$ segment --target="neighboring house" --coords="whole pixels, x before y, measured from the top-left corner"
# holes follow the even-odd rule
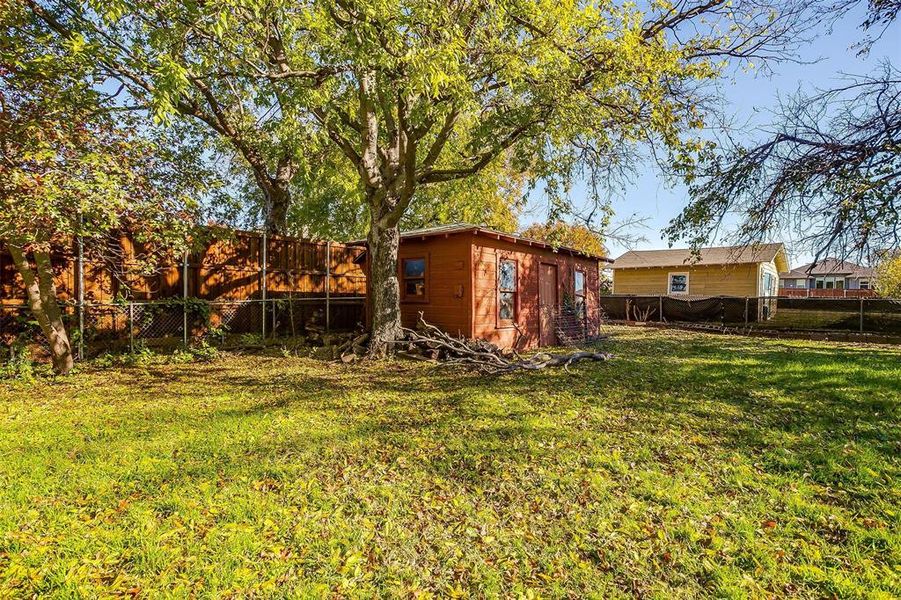
[[[731,296],[748,297],[777,295],[778,273],[789,269],[784,245],[779,243],[748,246],[701,248],[696,256],[688,249],[629,251],[615,260],[612,266],[614,275],[613,294],[693,296]]]
[[[780,272],[780,291],[786,295],[798,295],[798,293],[790,290],[800,290],[802,294],[807,295],[803,290],[860,290],[868,292],[873,291],[875,274],[873,269],[836,258],[826,258],[818,262],[807,264],[790,271]]]
[[[426,321],[453,335],[486,339],[503,347],[527,348],[556,343],[554,319],[565,299],[584,307],[589,315],[597,315],[600,263],[610,263],[609,259],[519,236],[469,224],[455,224],[405,232],[401,235],[398,270],[400,280],[402,324],[414,328],[421,312]]]

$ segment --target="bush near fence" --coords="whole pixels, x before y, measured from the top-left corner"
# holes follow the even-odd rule
[[[833,331],[901,335],[901,299],[871,298],[834,298],[812,297],[797,298],[777,297],[693,297],[683,298],[671,296],[601,296],[600,303],[607,319],[617,321],[643,321],[704,324],[724,326],[742,326],[752,329],[784,331]]]
[[[362,249],[332,242],[321,242],[250,232],[216,230],[216,237],[197,252],[176,263],[159,265],[152,275],[139,274],[136,259],[145,249],[128,236],[122,236],[116,253],[121,258],[116,264],[87,258],[80,260],[77,244],[56,248],[52,257],[57,288],[69,331],[80,350],[89,355],[114,346],[133,345],[135,341],[167,343],[245,334],[273,337],[304,334],[312,326],[319,330],[347,330],[364,321],[366,275],[355,260]],[[0,342],[7,346],[16,341],[41,343],[41,335],[24,302],[24,288],[8,254],[0,247]]]

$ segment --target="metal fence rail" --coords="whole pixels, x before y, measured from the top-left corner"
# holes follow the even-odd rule
[[[146,302],[127,302],[96,304],[86,303],[79,312],[77,303],[60,303],[68,330],[81,356],[91,356],[107,350],[134,350],[137,344],[156,345],[174,345],[200,341],[223,342],[235,336],[254,336],[260,339],[274,339],[353,329],[364,320],[365,298],[360,296],[287,298],[271,298],[266,300],[206,301],[190,298],[186,301],[179,298]],[[43,336],[28,307],[20,303],[0,305],[0,343],[7,348],[17,343],[46,345]]]
[[[893,336],[901,334],[901,299],[871,298],[779,297],[718,297],[632,296],[601,296],[600,304],[607,320],[624,321],[691,323],[781,331],[842,332],[869,333]]]

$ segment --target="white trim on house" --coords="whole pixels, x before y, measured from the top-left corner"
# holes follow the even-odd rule
[[[689,294],[690,278],[690,273],[686,271],[685,272],[679,271],[681,272],[668,272],[667,277],[667,295],[685,295]],[[672,288],[672,278],[674,275],[679,276],[685,276],[685,291],[674,291]]]
[[[761,262],[758,267],[757,290],[758,297],[767,297],[779,295],[778,289],[780,285],[780,279],[778,270],[773,262]],[[771,282],[770,289],[765,289],[765,275],[770,274]]]

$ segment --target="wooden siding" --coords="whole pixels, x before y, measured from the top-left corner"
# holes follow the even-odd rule
[[[403,239],[399,249],[398,271],[400,276],[404,258],[423,258],[427,259],[426,284],[427,301],[401,300],[401,314],[403,326],[415,328],[421,310],[426,321],[453,335],[462,335],[468,337],[472,335],[471,303],[469,299],[471,294],[471,234],[458,234],[445,237],[434,236],[421,239]],[[403,285],[402,276],[399,284]]]
[[[759,291],[760,268],[758,263],[724,266],[720,265],[698,266],[637,268],[633,269],[614,269],[613,294],[664,295],[668,294],[668,274],[673,273],[689,273],[689,285],[688,294],[695,296],[757,296]]]
[[[507,258],[517,261],[517,301],[516,324],[523,335],[516,348],[533,348],[539,346],[540,322],[538,290],[539,286],[539,264],[544,263],[557,265],[558,278],[558,300],[562,303],[565,297],[571,297],[574,290],[574,271],[578,268],[584,271],[586,278],[586,305],[590,314],[596,312],[598,305],[599,279],[599,266],[596,260],[578,257],[491,238],[485,235],[472,236],[473,288],[472,304],[473,320],[473,336],[485,339],[504,347],[510,347],[516,342],[518,334],[516,327],[502,325],[498,320],[497,266],[500,259]]]

